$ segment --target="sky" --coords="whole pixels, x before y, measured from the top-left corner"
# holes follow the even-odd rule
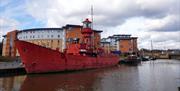
[[[81,25],[83,20],[86,18],[91,18],[91,6],[93,6],[93,14],[94,12],[93,19],[93,28],[99,30],[104,30],[100,37],[106,37],[110,36],[114,34],[130,34],[135,37],[138,37],[138,48],[144,48],[151,49],[151,39],[152,41],[154,49],[180,49],[180,0],[0,0],[0,42],[3,38],[3,35],[10,31],[14,30],[18,30],[34,28],[58,27],[61,27],[67,24],[72,24]]]

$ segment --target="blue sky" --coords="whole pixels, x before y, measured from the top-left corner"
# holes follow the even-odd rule
[[[154,48],[159,49],[180,49],[180,0],[0,0],[0,40],[2,40],[2,35],[5,35],[8,31],[26,29],[32,28],[49,27],[61,27],[67,24],[81,24],[82,20],[90,16],[90,9],[92,4],[94,8],[94,28],[98,29],[103,30],[102,37],[106,37],[115,34],[132,34],[132,36],[138,37],[138,44],[139,48],[150,48],[150,41],[152,40],[154,44]]]
[[[41,27],[45,26],[44,22],[43,21],[39,21],[37,20],[29,14],[28,13],[26,10],[26,0],[0,0],[0,16],[1,18],[10,19],[17,21],[17,22],[21,24],[18,27],[17,25],[17,29],[23,29],[35,27]]]

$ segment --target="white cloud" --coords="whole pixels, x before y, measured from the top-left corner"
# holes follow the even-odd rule
[[[59,25],[65,24],[70,22],[80,23],[79,21],[83,18],[87,17],[90,13],[91,4],[95,5],[94,6],[94,11],[95,23],[99,25],[114,26],[118,25],[122,23],[127,19],[133,17],[141,16],[150,17],[162,16],[164,17],[167,13],[171,11],[171,7],[176,3],[179,1],[175,0],[170,0],[172,1],[166,0],[154,0],[151,2],[147,0],[125,0],[127,1],[121,0],[98,0],[94,1],[84,0],[67,0],[69,1],[63,0],[36,0],[30,0],[32,1],[27,1],[27,12],[33,16],[38,19],[41,19],[53,22],[54,20],[54,23],[50,23],[50,24]],[[172,9],[173,12],[174,8],[173,8]],[[78,20],[76,21],[73,20]]]
[[[0,17],[0,42],[2,39],[3,34],[4,35],[9,31],[16,30],[17,28],[20,24],[19,22],[13,19],[6,18],[2,17]]]
[[[32,1],[26,0],[26,3],[21,5],[21,7],[17,7],[12,9],[8,8],[3,12],[3,16],[9,16],[5,19],[10,19],[6,25],[17,26],[21,26],[16,19],[12,18],[14,15],[19,17],[25,13],[31,16],[38,21],[42,21],[46,23],[46,27],[61,27],[67,24],[82,24],[83,19],[89,17],[90,19],[90,10],[92,3],[94,7],[94,27],[97,29],[104,30],[101,37],[106,37],[115,34],[131,34],[135,36],[139,37],[138,42],[140,48],[150,48],[149,45],[150,40],[153,40],[156,48],[162,48],[161,43],[167,43],[167,48],[180,48],[178,45],[180,41],[178,39],[180,28],[180,0],[30,0]],[[7,5],[8,2],[3,4]],[[23,13],[20,12],[23,11]],[[3,33],[5,32],[0,32]]]
[[[147,32],[142,34],[145,34],[145,36],[140,37],[139,41],[140,39],[139,46],[142,48],[152,48],[150,46],[151,41],[153,41],[154,49],[166,49],[171,48],[176,49],[180,48],[180,31],[168,32],[158,32],[154,31],[156,32]]]
[[[167,48],[180,48],[179,44],[180,42],[180,31],[171,31],[171,30],[163,32],[165,31],[161,30],[157,31],[152,31],[153,28],[153,30],[162,29],[172,21],[168,21],[170,20],[174,21],[172,20],[174,19],[169,16],[166,17],[161,19],[149,19],[142,17],[137,17],[129,19],[124,23],[123,24],[116,27],[110,28],[109,27],[107,32],[106,30],[103,34],[102,32],[103,37],[106,37],[110,35],[117,34],[132,34],[132,36],[137,36],[138,38],[138,44],[139,48],[152,48],[150,47],[150,43],[151,39],[153,41],[155,46],[153,47],[156,49],[163,49],[164,47],[165,46]],[[162,45],[162,43],[165,44],[167,45],[163,45]],[[171,46],[174,45],[174,47]]]
[[[180,19],[178,15],[167,15],[166,17],[159,19],[146,19],[145,22],[145,27],[147,30],[151,30],[154,31],[152,30],[157,31],[180,31]]]
[[[11,27],[15,27],[16,29],[19,24],[16,20],[12,19],[4,18],[0,17],[0,28]]]
[[[136,3],[139,4],[142,9],[149,9],[156,10],[154,9],[158,10],[162,10],[166,9],[173,6],[169,6],[176,3],[178,1],[176,0],[136,0]]]
[[[106,37],[115,34],[131,34],[134,36],[138,36],[139,38],[138,42],[140,48],[144,47],[149,48],[149,41],[153,40],[157,45],[163,41],[164,42],[168,42],[169,46],[168,48],[172,48],[172,44],[173,45],[177,47],[175,48],[180,48],[179,46],[176,46],[179,42],[177,37],[179,36],[179,29],[178,25],[180,22],[179,18],[179,14],[175,12],[178,11],[178,7],[177,3],[180,1],[176,0],[150,0],[152,1],[146,0],[125,0],[127,1],[121,0],[98,0],[94,1],[84,0],[67,0],[69,1],[61,0],[52,0],[54,1],[49,0],[43,1],[44,2],[43,4],[41,0],[38,1],[34,0],[33,1],[27,2],[28,6],[28,12],[33,16],[38,19],[41,19],[46,20],[48,28],[49,27],[60,27],[64,25],[69,23],[72,24],[81,24],[81,22],[84,18],[89,17],[91,5],[92,3],[94,6],[94,27],[105,31],[102,33],[102,37]],[[162,48],[162,46],[157,46],[155,47],[158,48]],[[164,36],[160,35],[163,34]],[[172,32],[175,31],[177,32]]]

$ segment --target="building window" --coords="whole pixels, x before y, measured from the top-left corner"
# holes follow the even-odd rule
[[[47,42],[47,46],[49,47],[49,42]]]
[[[53,38],[53,35],[51,35],[51,38]]]
[[[58,35],[58,38],[60,38],[60,35]]]
[[[121,48],[123,48],[123,45],[120,45]]]
[[[49,35],[46,36],[49,38]]]
[[[72,27],[69,27],[68,30],[72,30]]]
[[[129,51],[132,51],[131,47],[130,49],[129,47]]]

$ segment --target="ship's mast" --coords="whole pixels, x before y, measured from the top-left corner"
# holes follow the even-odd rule
[[[94,23],[93,18],[93,6],[91,6],[91,21],[92,23],[91,28],[93,31],[93,21]]]
[[[93,31],[93,6],[91,4],[91,19],[92,25],[91,23],[91,28]],[[91,38],[92,40],[91,39],[92,46],[92,51],[94,51],[94,46],[95,48],[94,41],[94,30],[93,33],[91,37],[93,38]]]
[[[153,48],[152,39],[151,42],[151,56],[153,57],[154,56],[153,53]]]

